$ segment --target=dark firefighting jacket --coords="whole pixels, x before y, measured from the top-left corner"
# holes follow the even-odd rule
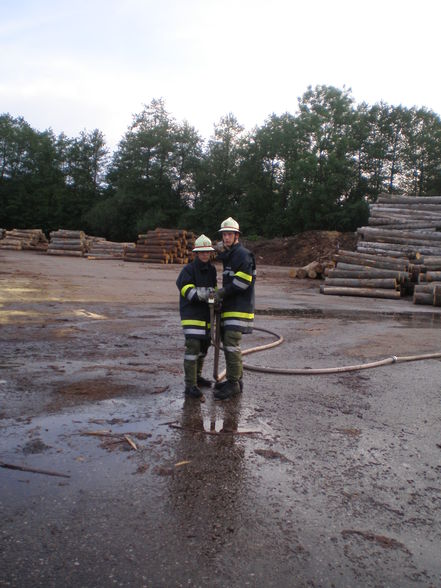
[[[239,243],[235,243],[232,247],[218,255],[218,259],[222,261],[223,265],[223,287],[225,294],[222,303],[221,318],[223,328],[248,333],[252,332],[254,317],[256,268],[254,255]]]
[[[217,287],[216,268],[209,262],[204,264],[197,258],[185,266],[180,273],[177,279],[176,284],[180,292],[179,301],[181,323],[186,337],[200,339],[205,339],[210,337],[210,311],[207,302],[201,302],[198,297],[196,290],[197,287],[213,288]]]

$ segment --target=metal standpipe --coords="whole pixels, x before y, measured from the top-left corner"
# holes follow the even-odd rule
[[[219,366],[220,342],[220,322],[221,324],[220,315],[220,308],[217,309],[215,299],[213,294],[208,298],[208,302],[210,311],[210,327],[211,341],[214,348],[213,378],[214,378],[216,382],[220,381],[221,379],[218,374]]]

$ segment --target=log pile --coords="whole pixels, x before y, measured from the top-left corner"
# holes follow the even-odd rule
[[[83,257],[88,248],[86,235],[83,231],[77,230],[70,230],[58,229],[60,230],[50,232],[50,242],[47,250],[47,254],[52,255],[68,256]]]
[[[332,257],[336,263],[335,269],[327,269],[325,281],[320,288],[321,293],[328,294],[396,299],[405,294],[409,286],[409,264],[408,260],[360,253],[341,250]]]
[[[191,257],[191,251],[194,246],[195,236],[192,232],[184,230],[158,228],[139,235],[134,249],[126,249],[123,259],[126,261],[131,261],[161,264],[183,264],[187,263]]]
[[[117,242],[108,241],[102,237],[88,237],[88,251],[87,258],[90,260],[123,259],[126,251],[135,251],[135,243]]]
[[[4,236],[0,242],[0,249],[23,250],[46,251],[48,246],[48,241],[44,233],[41,229],[12,229],[14,230],[4,232]]]
[[[418,275],[418,284],[415,285],[413,297],[413,302],[416,304],[424,304],[436,306],[441,306],[441,259],[438,257],[432,257],[426,256],[420,260],[425,270]]]
[[[422,283],[415,285],[415,288],[413,296],[413,300],[414,304],[421,304],[437,306],[441,306],[441,281],[430,281],[426,283]],[[441,274],[441,272],[437,272],[437,273]]]
[[[1,228],[0,229],[0,240],[4,238],[6,231],[5,229]]]
[[[370,216],[368,226],[359,228],[357,232],[359,238],[355,252],[340,251],[332,257],[336,264],[335,269],[325,270],[326,278],[320,290],[326,294],[395,298],[412,295],[415,304],[437,304],[439,297],[435,286],[422,288],[418,286],[430,282],[441,281],[441,196],[420,197],[381,195],[375,204],[370,205]]]
[[[314,261],[302,267],[295,267],[290,269],[289,274],[290,278],[296,278],[303,279],[307,278],[314,279],[318,279],[322,277],[324,271],[334,266],[335,265],[331,262],[322,263],[317,261]]]

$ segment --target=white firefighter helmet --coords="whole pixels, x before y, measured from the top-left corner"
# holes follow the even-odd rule
[[[206,236],[202,233],[195,241],[195,245],[192,251],[195,252],[209,252],[214,251],[211,240]]]
[[[229,217],[222,222],[220,227],[219,232],[233,232],[240,233],[239,225],[237,221],[236,221],[231,217]]]

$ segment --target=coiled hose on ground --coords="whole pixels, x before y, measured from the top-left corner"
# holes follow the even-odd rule
[[[321,368],[284,368],[264,367],[252,365],[244,363],[243,367],[245,370],[258,372],[285,375],[321,375],[348,372],[378,367],[395,363],[401,363],[414,361],[441,358],[441,352],[433,353],[398,357],[394,356],[368,363],[337,367]],[[266,333],[276,337],[276,341],[266,344],[246,349],[242,351],[242,356],[270,349],[283,343],[284,338],[276,333],[265,329],[254,327],[254,330]],[[219,381],[225,378],[226,373],[225,370],[215,378]]]

